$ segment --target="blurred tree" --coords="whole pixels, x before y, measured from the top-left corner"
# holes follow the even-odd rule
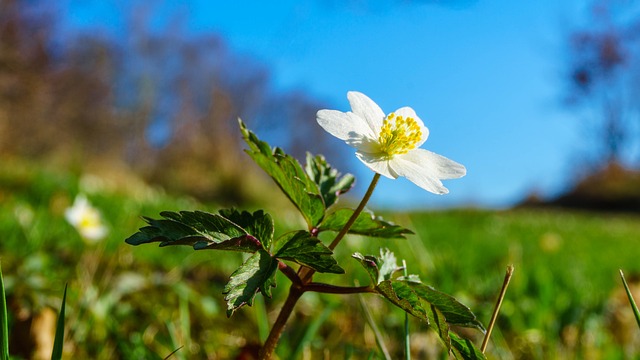
[[[637,130],[640,107],[638,87],[640,78],[640,20],[637,3],[621,0],[596,0],[588,8],[590,12],[585,25],[576,29],[569,34],[567,68],[565,78],[568,84],[566,98],[567,104],[584,118],[590,138],[587,142],[589,147],[588,154],[597,167],[603,164],[621,164],[632,160],[628,154],[640,144],[640,135]]]
[[[119,15],[129,20],[116,37],[101,36],[90,29],[60,35],[60,11],[53,2],[0,0],[0,154],[26,157],[65,166],[75,166],[79,171],[99,167],[112,171],[116,169],[133,169],[146,179],[172,190],[184,192],[203,199],[236,202],[247,200],[256,184],[255,176],[247,176],[246,156],[242,153],[237,122],[239,116],[254,129],[268,131],[267,140],[281,145],[295,156],[303,159],[305,150],[329,153],[334,151],[325,145],[329,137],[319,135],[320,130],[315,121],[315,111],[325,106],[299,91],[278,93],[271,89],[269,70],[254,60],[231,53],[220,36],[208,33],[189,33],[184,30],[184,19],[178,15],[168,19],[167,26],[158,27],[152,3],[132,3]],[[277,134],[268,129],[279,129]]]

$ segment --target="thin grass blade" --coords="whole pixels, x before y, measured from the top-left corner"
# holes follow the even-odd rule
[[[404,324],[404,335],[405,355],[405,359],[407,360],[411,360],[410,343],[410,338],[409,319],[409,315],[406,311],[405,313]],[[403,273],[405,277],[408,277],[408,273],[406,261],[404,259],[402,260],[403,266]]]
[[[329,317],[332,312],[338,307],[338,303],[330,303],[323,311],[318,318],[315,319],[307,328],[302,338],[299,342],[289,358],[292,359],[299,359],[306,344],[310,343],[321,326]]]
[[[51,359],[54,360],[58,360],[62,359],[63,348],[64,340],[64,329],[65,323],[64,319],[65,315],[65,308],[67,289],[67,285],[65,285],[61,308],[58,317],[55,336],[54,344]]]
[[[1,300],[0,309],[0,333],[0,360],[9,360],[8,330],[8,323],[7,308],[5,291],[1,268],[0,269],[0,302]]]
[[[633,310],[635,317],[639,327],[640,327],[640,312],[633,297],[629,287],[627,283],[623,273],[621,269],[620,271],[620,275],[631,306]]]
[[[390,354],[383,341],[382,336],[377,326],[374,321],[373,317],[370,312],[362,295],[363,294],[358,294],[359,299],[368,324],[372,329],[378,346],[380,350],[383,354],[386,360],[391,360]]]

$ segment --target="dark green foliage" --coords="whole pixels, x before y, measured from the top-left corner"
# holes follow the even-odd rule
[[[372,212],[364,211],[358,215],[356,220],[349,230],[349,233],[353,234],[383,238],[405,238],[405,235],[414,233],[412,231],[401,226],[385,221],[380,217],[375,216]],[[339,209],[326,217],[319,226],[319,231],[340,231],[344,226],[353,213],[354,209]]]
[[[183,211],[179,213],[171,212],[164,212],[160,214],[164,219],[157,220],[145,217],[144,219],[150,226],[144,227],[125,241],[129,244],[134,245],[156,242],[160,242],[160,246],[177,245],[192,245],[196,250],[207,249],[229,250],[247,252],[254,252],[260,249],[264,249],[266,239],[266,245],[270,244],[273,226],[273,222],[270,216],[266,215],[260,210],[251,215],[247,213],[239,213],[234,210],[225,210],[218,214],[213,214],[200,211],[191,212]],[[244,222],[246,229],[228,219],[225,215]],[[263,237],[263,243],[258,239]],[[250,234],[248,230],[255,232]]]
[[[229,283],[224,287],[225,299],[227,302],[227,316],[230,317],[235,310],[246,304],[251,305],[256,294],[259,290],[264,296],[271,297],[271,288],[276,286],[275,280],[275,276],[278,266],[278,260],[273,258],[269,253],[263,250],[259,250],[251,256],[232,274]]]
[[[475,347],[471,341],[467,339],[463,339],[453,332],[449,332],[450,339],[452,347],[454,350],[453,352],[456,358],[461,358],[467,360],[475,360],[486,359],[485,355]]]
[[[472,327],[482,331],[486,330],[480,322],[467,306],[463,305],[451,296],[439,291],[428,285],[413,281],[404,281],[418,296],[434,306],[442,313],[449,324],[467,327]]]
[[[325,205],[319,189],[315,182],[310,178],[296,159],[286,154],[279,148],[272,149],[269,144],[258,139],[256,135],[247,129],[244,124],[240,120],[240,127],[244,138],[249,147],[246,151],[253,160],[272,178],[285,194],[299,210],[305,219],[310,228],[314,227],[322,220],[325,210]]]
[[[350,174],[346,174],[340,178],[341,174],[335,169],[330,166],[322,155],[313,156],[313,155],[307,152],[306,165],[305,170],[309,177],[317,184],[325,204],[326,209],[337,202],[339,195],[344,194],[352,188],[356,178]]]
[[[343,274],[344,270],[338,265],[336,260],[332,256],[333,252],[322,243],[317,237],[313,237],[308,231],[296,231],[287,233],[277,239],[274,251],[277,258],[282,259],[291,260],[303,265],[307,266],[319,272],[326,272],[330,273]]]
[[[379,258],[371,255],[366,256],[356,253],[352,256],[359,261],[368,273],[375,286],[375,290],[393,304],[410,314],[426,322],[439,334],[440,338],[449,350],[452,345],[452,337],[456,334],[450,333],[448,324],[476,328],[484,332],[484,328],[470,309],[462,304],[452,297],[421,283],[418,277],[414,275],[404,276],[396,278],[392,277],[395,273],[403,269],[397,266],[395,255],[387,250],[383,250]],[[473,344],[460,340],[462,344],[472,348],[471,357],[467,357],[464,351],[460,352],[464,359],[474,359],[475,354],[481,353],[473,348]]]

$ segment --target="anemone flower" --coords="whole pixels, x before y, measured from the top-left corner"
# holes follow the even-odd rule
[[[88,243],[95,243],[101,240],[106,236],[108,231],[102,219],[100,212],[92,206],[84,195],[78,195],[75,199],[73,205],[65,210],[65,218],[79,233],[84,240]]]
[[[441,180],[459,178],[467,174],[464,166],[447,158],[419,147],[428,139],[429,131],[411,107],[403,107],[385,116],[380,107],[367,96],[359,92],[351,91],[346,94],[353,111],[345,112],[334,110],[320,110],[317,114],[317,121],[326,131],[355,148],[357,158],[373,171],[386,177],[393,179],[403,176],[423,189],[436,194],[446,194],[449,190],[443,186]]]

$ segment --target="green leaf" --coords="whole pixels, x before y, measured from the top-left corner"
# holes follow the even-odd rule
[[[225,287],[223,293],[227,294],[225,298],[227,302],[227,316],[229,317],[239,308],[247,304],[251,307],[254,298],[259,290],[265,296],[272,297],[271,288],[276,286],[275,281],[275,277],[278,266],[278,260],[274,258],[265,250],[259,250],[252,255],[232,274],[229,282]]]
[[[67,285],[65,285],[61,307],[58,317],[57,322],[55,334],[54,344],[51,359],[54,360],[60,360],[62,357],[64,341],[64,335],[65,319],[64,321],[65,313],[65,309],[67,289]]]
[[[307,152],[306,164],[305,171],[318,187],[326,208],[328,208],[337,202],[339,196],[350,190],[354,186],[355,178],[352,174],[347,174],[341,177],[339,172],[328,164],[322,155],[313,156],[313,155]]]
[[[436,320],[436,323],[430,324],[441,336],[445,336],[443,340],[448,345],[449,341],[444,333],[445,329],[441,322],[446,321],[446,323],[465,327],[471,327],[484,331],[484,328],[469,308],[459,302],[454,298],[420,282],[419,278],[415,275],[401,276],[394,280],[393,275],[403,268],[398,267],[394,254],[388,250],[381,250],[381,257],[365,256],[357,253],[353,255],[363,266],[375,284],[376,291],[392,303],[409,313],[427,322]]]
[[[408,313],[424,321],[428,324],[429,322],[427,313],[419,297],[405,283],[388,280],[384,280],[376,286],[376,290],[391,302]]]
[[[267,143],[259,140],[255,134],[247,129],[243,122],[239,121],[240,126],[243,137],[250,148],[246,151],[251,158],[272,178],[285,194],[299,210],[308,224],[309,228],[313,228],[321,221],[324,216],[325,208],[324,202],[319,189],[315,182],[310,178],[296,159],[286,154],[279,148],[272,149]]]
[[[160,242],[160,246],[177,245],[191,245],[196,250],[208,249],[229,250],[247,252],[254,252],[260,249],[267,249],[271,239],[273,224],[271,217],[259,211],[251,215],[231,210],[216,214],[198,211],[193,212],[185,211],[178,213],[165,211],[160,214],[164,219],[143,218],[150,226],[144,227],[127,239],[126,243],[133,245],[156,242]],[[230,216],[237,220],[243,221],[246,227],[256,234],[251,233],[223,215]],[[261,237],[267,244],[260,242]]]
[[[380,258],[370,255],[364,256],[359,253],[354,253],[352,257],[360,261],[360,262],[369,274],[372,280],[376,285],[385,280],[390,280],[393,274],[398,271],[402,270],[402,268],[397,266],[395,255],[387,249],[380,249]]]
[[[9,351],[8,328],[8,320],[6,298],[4,283],[1,268],[0,270],[0,332],[1,330],[0,339],[0,360],[9,360]]]
[[[458,325],[458,326],[475,328],[484,332],[485,330],[483,326],[472,311],[453,297],[437,290],[430,286],[419,283],[406,281],[406,282],[417,295],[426,302],[434,306],[442,313],[449,324]]]
[[[354,223],[350,228],[348,233],[367,236],[383,238],[405,238],[405,234],[414,234],[411,230],[405,228],[386,221],[380,217],[376,217],[373,213],[364,210],[358,217]],[[340,231],[344,226],[353,213],[354,209],[339,209],[326,217],[318,227],[320,231],[324,231],[328,230],[335,231]]]
[[[467,339],[463,339],[453,332],[449,332],[450,337],[452,346],[455,350],[454,353],[456,357],[461,356],[465,360],[486,360],[485,355],[478,349],[475,346],[471,341]]]
[[[219,211],[220,215],[243,228],[247,233],[252,235],[261,242],[265,250],[269,251],[274,232],[274,222],[271,216],[261,210],[252,213],[245,211],[241,212],[235,209],[224,209]]]
[[[343,274],[344,270],[339,266],[333,256],[333,252],[327,247],[317,238],[305,231],[293,231],[285,234],[276,240],[276,244],[274,252],[276,258],[290,260],[302,265],[309,267],[319,272],[330,273]]]
[[[432,329],[436,332],[449,352],[451,349],[451,341],[449,333],[450,329],[449,325],[446,321],[445,316],[434,305],[430,305],[427,311],[427,315],[429,319],[429,323]]]

